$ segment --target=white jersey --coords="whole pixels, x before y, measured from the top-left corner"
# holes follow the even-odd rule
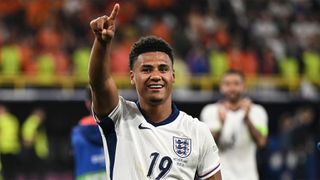
[[[220,134],[219,145],[222,170],[221,171],[223,180],[259,180],[257,169],[256,160],[256,145],[251,136],[249,130],[244,122],[244,110],[240,109],[235,111],[228,110],[226,113],[226,117],[225,122],[222,128],[219,118],[218,112],[219,104],[217,103],[215,104],[210,104],[204,107],[202,111],[200,116],[200,120],[206,123],[212,132],[216,132],[221,130]],[[249,113],[249,117],[254,126],[256,127],[259,132],[266,136],[268,131],[267,126],[267,114],[264,108],[259,105],[253,104]]]
[[[106,118],[96,119],[100,127],[103,140],[106,159],[106,164],[107,176],[112,180],[140,180],[149,179],[158,180],[162,179],[175,180],[193,180],[197,176],[201,179],[205,179],[213,175],[220,170],[220,162],[218,154],[218,149],[208,127],[203,123],[179,110],[173,105],[173,110],[171,115],[163,121],[157,124],[148,121],[141,112],[139,104],[124,99],[120,96],[118,106]]]

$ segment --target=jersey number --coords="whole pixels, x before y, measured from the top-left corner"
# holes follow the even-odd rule
[[[165,156],[163,157],[162,157],[159,164],[159,168],[160,172],[158,176],[154,179],[159,180],[163,177],[170,171],[172,164],[172,159],[170,157],[166,156]],[[150,165],[149,168],[147,176],[148,177],[150,178],[152,174],[156,164],[159,158],[159,153],[155,152],[151,154],[150,157],[152,160]]]

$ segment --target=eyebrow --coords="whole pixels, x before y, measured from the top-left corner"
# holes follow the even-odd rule
[[[153,68],[153,66],[149,64],[145,64],[141,65],[141,68]]]
[[[153,68],[154,66],[150,64],[142,64],[141,67],[146,68]],[[169,67],[169,65],[167,64],[160,64],[157,66],[162,67]]]

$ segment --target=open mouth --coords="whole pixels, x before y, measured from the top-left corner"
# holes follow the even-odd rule
[[[147,86],[149,89],[157,90],[160,89],[161,89],[165,86],[161,84],[151,84]]]

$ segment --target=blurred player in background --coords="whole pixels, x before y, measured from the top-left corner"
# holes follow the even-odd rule
[[[45,174],[44,170],[46,169],[46,161],[49,155],[48,140],[46,130],[44,124],[46,118],[46,114],[44,110],[40,108],[35,108],[32,112],[27,118],[23,124],[22,127],[23,152],[22,156],[23,160],[24,168],[23,170],[27,179],[43,179]]]
[[[17,118],[12,114],[11,114],[5,106],[1,105],[0,106],[0,147],[1,167],[1,171],[5,180],[9,179],[12,180],[16,178],[17,170],[21,166],[17,165],[18,159],[18,155],[20,152],[19,131],[19,122]]]
[[[89,180],[93,179],[98,180],[105,180],[106,178],[104,153],[103,148],[103,144],[99,129],[92,115],[89,115],[82,118],[77,126],[73,128],[71,137],[74,156],[75,168],[75,174],[77,180]],[[92,101],[91,92],[89,88],[85,90],[87,90],[87,99],[85,103],[86,107],[90,112]]]
[[[226,72],[222,78],[220,86],[220,90],[224,97],[222,100],[214,104],[205,105],[200,115],[200,119],[207,124],[216,140],[220,151],[222,170],[222,178],[225,180],[255,180],[259,179],[256,162],[256,148],[265,146],[267,141],[268,127],[268,120],[266,111],[262,106],[252,103],[251,99],[245,95],[245,80],[243,74],[234,70],[230,70]]]
[[[120,6],[116,3],[110,16],[102,16],[94,20],[90,24],[95,36],[95,40],[92,49],[90,61],[89,76],[93,99],[93,111],[101,129],[106,155],[107,177],[114,180],[127,179],[137,180],[150,179],[174,179],[193,180],[197,174],[199,179],[221,180],[218,150],[207,126],[179,110],[172,102],[172,86],[175,80],[172,49],[164,40],[151,36],[142,38],[134,44],[129,56],[130,64],[130,76],[131,84],[135,86],[138,96],[138,103],[130,102],[118,95],[118,91],[110,73],[110,50],[115,31],[115,22]]]

